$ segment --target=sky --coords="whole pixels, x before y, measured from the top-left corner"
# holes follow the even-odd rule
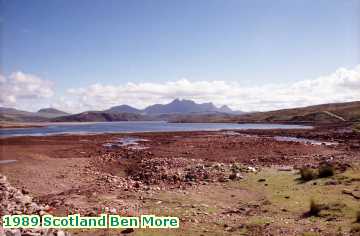
[[[272,1],[228,0],[86,0],[0,0],[0,91],[0,106],[4,106],[33,111],[45,107],[53,107],[74,113],[89,110],[99,110],[126,103],[140,109],[155,103],[166,103],[176,98],[191,99],[197,102],[212,102],[217,105],[228,105],[233,109],[247,111],[261,111],[325,103],[360,100],[360,0],[276,0]]]

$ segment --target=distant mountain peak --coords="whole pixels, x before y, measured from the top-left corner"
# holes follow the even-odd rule
[[[69,114],[65,112],[54,108],[48,107],[50,108],[43,108],[37,111],[39,113],[47,113],[62,114]]]
[[[169,103],[178,103],[182,101],[178,98],[176,98],[171,102]]]
[[[224,105],[220,107],[219,110],[219,111],[227,113],[230,113],[234,111],[226,105]]]
[[[201,113],[214,113],[218,112],[223,113],[232,113],[233,111],[227,106],[223,106],[220,108],[216,107],[212,102],[202,103],[197,103],[189,99],[184,99],[176,98],[166,104],[156,104],[149,106],[144,109],[138,109],[128,105],[120,105],[111,107],[103,112],[129,113],[132,113],[152,115],[167,114],[178,113],[178,114]]]
[[[177,98],[175,99],[168,104],[172,104],[183,103],[188,103],[195,104],[195,102],[191,100],[185,99],[181,99]]]
[[[191,100],[186,99],[182,99],[176,98],[169,103],[167,104],[156,104],[148,107],[144,109],[144,112],[148,114],[157,114],[178,113],[197,113],[206,112],[204,113],[211,112],[224,112],[226,111],[222,111],[218,108],[212,103],[211,102],[205,103],[197,103]],[[231,113],[231,109],[229,109],[225,112],[227,112],[230,110]]]
[[[128,105],[120,105],[118,106],[114,106],[109,109],[105,110],[106,111],[110,112],[127,113],[139,113],[142,111]]]

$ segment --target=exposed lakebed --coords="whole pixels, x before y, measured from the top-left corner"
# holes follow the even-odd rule
[[[139,142],[146,142],[150,140],[138,138],[132,137],[125,137],[123,138],[118,138],[107,143],[103,144],[103,146],[107,148],[120,147],[127,147],[128,149],[139,150],[147,149],[149,147],[141,146],[140,146]]]
[[[284,136],[274,136],[276,137],[272,137],[277,141],[290,142],[297,142],[306,144],[319,145],[324,145],[329,146],[336,145],[339,143],[337,142],[329,142],[321,141],[310,139],[294,137]]]

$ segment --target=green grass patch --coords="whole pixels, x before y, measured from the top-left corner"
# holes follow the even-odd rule
[[[318,169],[318,176],[319,178],[323,178],[330,177],[335,175],[335,170],[333,166],[329,164],[325,164],[321,165]]]
[[[301,235],[304,236],[320,236],[320,234],[319,233],[311,232],[305,232]]]
[[[360,132],[360,123],[356,123],[352,126],[353,130],[353,131],[358,132]]]
[[[285,213],[280,214],[289,214],[295,217],[300,217],[306,212],[310,210],[309,204],[312,198],[315,203],[320,203],[324,207],[319,213],[321,218],[313,217],[308,218],[328,224],[335,224],[349,229],[351,222],[354,222],[354,216],[358,208],[358,204],[357,200],[341,193],[345,186],[341,184],[333,185],[325,185],[328,179],[322,178],[308,181],[300,184],[297,180],[299,175],[295,172],[282,172],[271,168],[267,168],[256,174],[250,174],[246,176],[246,180],[237,183],[240,187],[259,192],[259,195],[263,195],[264,199],[268,200],[271,204],[261,207],[277,215],[281,209],[286,209]],[[350,169],[342,174],[339,174],[335,177],[360,178],[360,172],[356,169]],[[326,219],[335,217],[341,222],[330,221],[330,223],[326,223]],[[359,182],[353,182],[352,185],[347,185],[346,188],[359,186]],[[261,178],[266,179],[266,185],[257,181]],[[313,212],[317,211],[313,205]]]
[[[272,223],[271,219],[270,219],[266,217],[255,216],[248,219],[248,224],[253,225],[257,225],[262,226]]]
[[[315,170],[311,168],[305,167],[300,169],[300,176],[302,177],[300,177],[302,181],[309,181],[317,178],[317,174]]]

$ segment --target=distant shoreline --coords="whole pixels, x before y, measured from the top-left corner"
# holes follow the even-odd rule
[[[25,128],[29,128],[46,127],[47,125],[48,124],[32,123],[21,123],[13,122],[15,123],[9,122],[0,122],[0,129],[12,129]]]
[[[247,121],[242,121],[232,122],[228,121],[212,122],[207,121],[202,122],[194,121],[183,122],[165,121],[164,122],[177,124],[190,123],[188,124],[207,123],[232,124],[268,124],[291,125],[296,125],[315,126],[319,126],[342,127],[349,126],[355,122],[332,122],[328,123],[324,122],[304,121],[305,122],[297,121],[277,121],[279,122],[271,121],[266,122],[262,121]],[[162,122],[158,121],[148,120],[150,121],[87,121],[81,122],[83,121],[63,122],[10,122],[6,121],[0,122],[0,129],[11,129],[32,128],[38,128],[45,127],[51,125],[74,125],[78,124],[80,125],[100,123],[123,122]]]

